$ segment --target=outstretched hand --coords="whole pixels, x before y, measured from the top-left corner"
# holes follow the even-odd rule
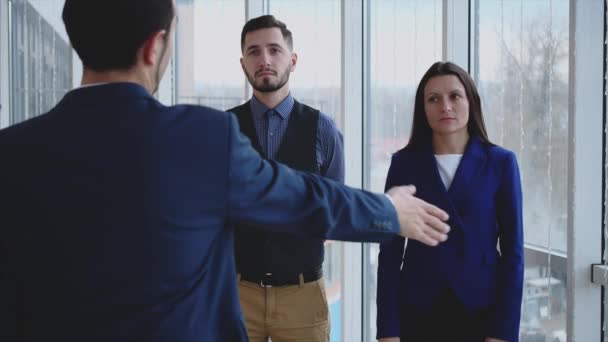
[[[418,198],[414,197],[416,191],[415,186],[400,186],[389,189],[387,193],[392,199],[396,209],[400,226],[400,235],[412,239],[417,240],[429,246],[437,246],[438,244],[447,240],[447,234],[451,228],[445,222],[449,217],[445,211]]]

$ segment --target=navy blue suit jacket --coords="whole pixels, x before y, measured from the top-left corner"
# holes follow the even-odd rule
[[[387,188],[397,185],[412,184],[416,186],[416,196],[445,210],[450,216],[449,224],[451,229],[446,242],[435,248],[410,240],[404,252],[404,238],[397,237],[380,245],[377,302],[378,311],[377,318],[378,337],[399,337],[399,303],[413,305],[423,310],[429,310],[442,290],[451,288],[468,310],[491,308],[492,313],[486,336],[516,342],[518,337],[523,281],[523,238],[522,197],[519,173],[515,155],[511,152],[499,147],[485,144],[476,137],[471,137],[451,185],[447,192],[440,177],[431,145],[417,148],[404,148],[393,156],[386,182]],[[499,239],[500,253],[496,248]]]
[[[231,223],[241,222],[309,237],[378,241],[392,237],[399,229],[395,210],[385,196],[353,190],[327,179],[294,171],[277,163],[265,161],[251,148],[249,140],[240,134],[236,119],[230,114],[198,106],[163,106],[138,85],[127,83],[115,83],[73,90],[49,113],[0,131],[0,341],[197,341],[245,341],[247,337],[238,302]]]

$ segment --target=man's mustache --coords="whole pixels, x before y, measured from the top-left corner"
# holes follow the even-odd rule
[[[255,74],[255,76],[257,76],[262,73],[266,73],[269,72],[273,74],[274,75],[276,75],[277,74],[275,70],[269,69],[264,69],[257,71]]]

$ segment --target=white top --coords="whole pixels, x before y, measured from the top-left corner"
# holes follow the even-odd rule
[[[462,158],[463,154],[446,154],[444,155],[435,155],[440,176],[445,186],[446,190],[450,188],[459,164]]]

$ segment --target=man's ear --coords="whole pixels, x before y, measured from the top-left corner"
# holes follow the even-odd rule
[[[154,65],[160,61],[160,56],[165,47],[166,42],[167,44],[166,35],[167,34],[166,30],[158,30],[146,40],[142,49],[142,53],[143,61],[145,65]]]
[[[297,63],[298,57],[297,52],[296,54],[295,52],[291,54],[291,66],[290,70],[291,72],[295,71]]]

